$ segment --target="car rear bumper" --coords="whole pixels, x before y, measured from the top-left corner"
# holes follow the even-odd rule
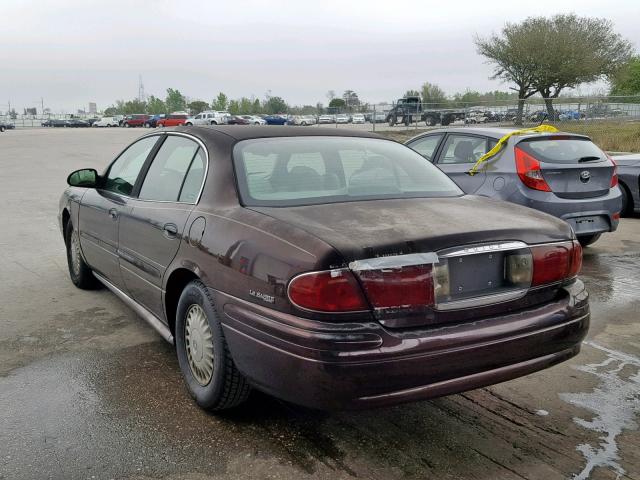
[[[232,356],[238,368],[256,388],[290,402],[320,409],[358,409],[384,406],[442,396],[497,383],[524,375],[552,366],[577,354],[589,324],[588,296],[580,280],[562,289],[560,297],[548,304],[500,316],[439,328],[400,330],[385,329],[379,323],[331,323],[314,321],[282,313],[215,292],[223,319],[223,327]]]
[[[615,231],[619,223],[619,217],[614,217],[614,214],[619,214],[622,207],[622,195],[618,187],[609,190],[607,195],[592,198],[576,199],[563,199],[552,193],[532,190],[521,187],[506,200],[542,211],[567,221],[572,227],[577,235],[590,235],[605,232]]]

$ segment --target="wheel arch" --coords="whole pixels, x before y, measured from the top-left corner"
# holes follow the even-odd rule
[[[180,267],[172,271],[167,278],[164,295],[165,317],[171,332],[175,339],[175,327],[177,307],[180,296],[187,284],[194,280],[201,280],[201,278],[193,271],[187,268]]]

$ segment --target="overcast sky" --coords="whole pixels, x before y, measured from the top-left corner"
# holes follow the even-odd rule
[[[363,101],[392,101],[410,88],[418,88],[425,80],[438,84],[449,94],[468,89],[484,91],[508,87],[489,78],[491,70],[475,52],[472,35],[498,31],[506,21],[520,21],[528,16],[574,12],[580,15],[606,17],[614,21],[616,30],[640,48],[640,2],[636,0],[619,1],[579,0],[521,2],[507,1],[409,1],[397,0],[245,1],[118,1],[59,1],[1,0],[0,45],[0,110],[6,110],[8,100],[18,110],[43,103],[54,111],[72,112],[94,100],[101,110],[118,99],[131,99],[138,95],[138,78],[141,74],[146,92],[164,98],[167,87],[177,88],[190,98],[210,101],[221,90],[232,98],[252,95],[263,98],[268,91],[294,104],[327,103],[326,91],[355,90]]]

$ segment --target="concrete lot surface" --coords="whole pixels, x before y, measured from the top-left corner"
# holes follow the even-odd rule
[[[58,200],[69,172],[80,167],[104,168],[120,149],[144,131],[135,129],[36,129],[0,133],[0,221],[0,479],[197,479],[242,478],[328,479],[359,478],[387,480],[397,478],[460,479],[640,479],[640,218],[624,219],[618,232],[606,235],[585,253],[583,275],[591,294],[592,327],[581,354],[569,362],[515,381],[437,400],[379,410],[354,413],[320,413],[286,404],[262,394],[254,394],[248,404],[238,410],[216,415],[204,413],[193,404],[181,380],[173,348],[107,290],[79,291],[69,281],[63,243],[56,221]]]

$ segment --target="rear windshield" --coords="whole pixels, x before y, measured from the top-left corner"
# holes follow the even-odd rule
[[[606,158],[603,152],[593,143],[587,139],[566,137],[558,139],[547,139],[546,138],[525,140],[517,145],[540,161],[548,163],[571,164],[601,160],[605,160]]]
[[[462,194],[458,186],[436,167],[408,147],[388,140],[352,137],[277,137],[241,141],[234,147],[234,160],[239,190],[244,204],[251,206],[294,206],[392,198],[437,197],[458,196]]]

